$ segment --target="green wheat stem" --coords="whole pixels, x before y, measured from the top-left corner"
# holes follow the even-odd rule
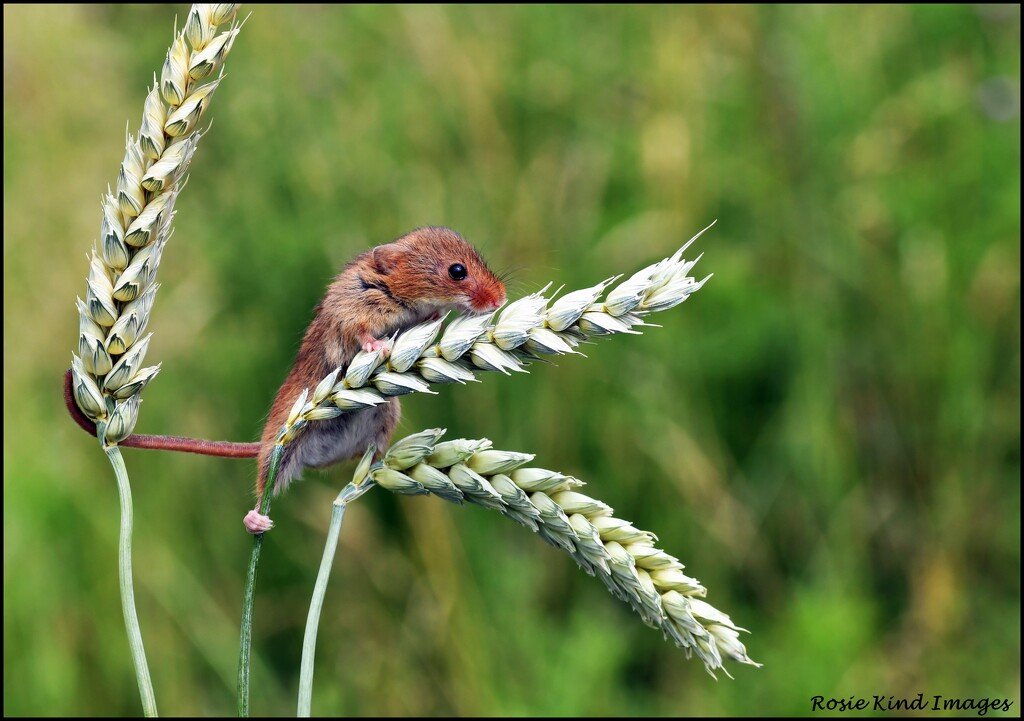
[[[238,695],[237,704],[239,717],[249,716],[249,694],[253,609],[256,575],[264,534],[255,534],[249,562],[244,592],[240,638],[240,647],[238,673]],[[272,452],[267,480],[267,489],[273,487],[284,450],[284,445],[276,444]],[[272,493],[265,492],[259,510],[262,515],[269,515]]]
[[[332,504],[332,516],[326,539],[324,552],[313,592],[304,635],[300,676],[297,717],[309,717],[311,713],[312,685],[315,659],[315,647],[319,623],[331,569],[335,555],[344,516],[348,503],[358,498],[375,485],[369,476],[373,469],[382,468],[382,463],[378,462],[371,465],[371,461],[377,450],[375,445],[371,444],[364,454],[357,468],[352,482],[345,486]]]
[[[311,713],[312,685],[314,666],[315,646],[319,623],[331,569],[337,547],[347,503],[335,501],[332,507],[332,514],[322,559],[316,581],[308,615],[304,636],[301,663],[297,716],[302,717],[309,717]]]
[[[147,717],[158,717],[155,696],[148,667],[140,628],[135,606],[132,573],[132,548],[133,508],[131,491],[127,471],[118,446],[108,446],[105,452],[113,467],[117,480],[120,503],[119,568],[121,602],[124,619],[144,712]]]

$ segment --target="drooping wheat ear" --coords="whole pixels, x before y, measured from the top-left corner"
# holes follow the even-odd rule
[[[391,446],[378,463],[371,465],[369,452],[357,468],[353,481],[338,498],[345,504],[375,484],[394,492],[409,495],[432,494],[458,504],[465,501],[493,509],[539,534],[548,543],[564,550],[589,574],[598,576],[613,595],[630,604],[648,626],[659,629],[688,655],[696,654],[710,673],[723,668],[723,659],[755,666],[739,637],[740,628],[726,615],[703,600],[707,592],[699,582],[683,573],[684,566],[678,559],[655,546],[656,536],[616,517],[611,506],[577,491],[585,483],[573,477],[541,468],[523,467],[535,457],[530,454],[493,450],[489,439],[440,441],[444,429],[429,429],[402,439]]]
[[[688,262],[681,256],[707,228],[703,229],[670,257],[644,268],[611,290],[601,301],[597,300],[620,276],[611,277],[594,286],[571,292],[554,301],[542,295],[550,285],[507,306],[491,325],[493,314],[458,317],[437,338],[444,318],[413,327],[397,336],[386,361],[380,352],[359,352],[353,359],[342,376],[340,367],[323,379],[310,395],[307,388],[295,402],[277,442],[288,444],[309,423],[384,403],[388,397],[417,392],[432,393],[430,383],[463,383],[476,380],[475,371],[527,372],[523,366],[551,355],[578,354],[577,346],[594,338],[621,333],[639,334],[633,327],[648,325],[642,320],[647,314],[675,307],[702,287],[710,275],[699,281],[688,275],[701,256]]]
[[[159,284],[154,281],[163,250],[171,234],[174,206],[184,175],[201,135],[198,125],[221,79],[223,63],[240,29],[233,22],[239,6],[235,4],[196,4],[191,7],[184,26],[169,49],[161,74],[147,96],[138,136],[127,135],[125,153],[114,190],[103,196],[99,249],[92,252],[85,301],[77,300],[80,322],[78,354],[72,356],[73,392],[80,409],[97,423],[101,445],[115,444],[130,435],[137,420],[141,391],[159,371],[159,366],[142,367],[151,335],[143,336]],[[230,29],[217,35],[218,27],[232,22]]]

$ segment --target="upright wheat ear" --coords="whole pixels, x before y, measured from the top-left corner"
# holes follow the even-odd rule
[[[158,287],[155,278],[165,244],[170,236],[175,204],[181,181],[202,134],[196,129],[221,78],[198,84],[220,70],[239,30],[235,25],[218,36],[216,28],[235,19],[238,4],[192,5],[183,30],[175,36],[160,77],[146,97],[141,125],[136,136],[129,133],[115,188],[103,197],[99,247],[92,250],[85,300],[78,298],[79,326],[78,352],[72,359],[72,393],[81,411],[96,422],[96,435],[116,474],[120,501],[119,572],[121,605],[144,713],[151,717],[158,713],[134,601],[132,573],[132,500],[128,474],[117,444],[131,435],[137,419],[143,389],[159,371],[159,365],[143,367],[151,335],[143,336]]]
[[[141,391],[159,371],[159,365],[143,367],[150,336],[143,336],[159,284],[154,281],[164,247],[170,237],[175,203],[183,178],[202,133],[196,129],[220,81],[219,77],[200,85],[220,70],[240,28],[234,25],[218,35],[218,27],[235,20],[237,4],[194,4],[168,52],[159,81],[155,81],[145,101],[142,120],[137,136],[127,134],[126,149],[114,188],[103,197],[99,247],[92,250],[85,300],[77,301],[80,320],[78,350],[72,362],[74,396],[83,413],[95,421],[102,446],[117,444],[131,434],[137,419]]]

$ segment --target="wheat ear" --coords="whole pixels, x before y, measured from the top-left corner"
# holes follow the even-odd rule
[[[611,506],[577,491],[585,483],[573,477],[541,468],[523,467],[535,458],[531,454],[494,450],[489,440],[456,440],[438,443],[445,430],[433,428],[405,438],[392,445],[378,466],[367,473],[370,480],[388,490],[409,495],[432,494],[455,503],[466,501],[495,510],[539,534],[545,541],[568,552],[588,574],[597,576],[615,596],[629,603],[647,625],[661,630],[680,647],[697,655],[710,673],[722,667],[723,656],[739,663],[755,665],[738,639],[739,628],[729,617],[702,600],[707,591],[698,581],[683,574],[683,563],[655,546],[656,536],[616,517]]]
[[[158,374],[159,365],[143,367],[151,335],[143,336],[159,284],[156,275],[164,247],[170,237],[175,204],[182,180],[202,134],[197,128],[221,80],[223,63],[240,29],[233,22],[238,4],[195,4],[168,51],[161,75],[146,97],[141,125],[136,136],[127,134],[125,153],[114,190],[109,189],[101,201],[102,215],[98,248],[92,251],[85,299],[77,302],[80,322],[78,352],[72,359],[73,391],[77,404],[96,424],[101,447],[116,444],[130,435],[137,420],[142,389]],[[218,27],[231,22],[231,27],[218,35]]]
[[[80,327],[77,353],[72,358],[72,391],[78,407],[96,423],[97,437],[115,472],[120,500],[119,575],[122,610],[145,716],[157,716],[157,708],[134,601],[132,573],[132,499],[128,474],[117,444],[132,434],[138,415],[142,391],[159,371],[159,366],[142,367],[151,335],[143,336],[158,287],[155,278],[165,244],[170,237],[175,203],[181,182],[201,135],[197,127],[221,78],[201,83],[220,70],[239,30],[235,25],[218,35],[217,28],[234,20],[238,4],[198,5],[192,5],[184,26],[169,49],[159,82],[155,82],[145,101],[142,122],[136,137],[129,134],[115,189],[103,196],[99,248],[92,251],[85,300],[77,299]]]
[[[547,288],[513,302],[498,314],[496,322],[490,323],[495,314],[457,317],[439,334],[444,318],[412,327],[397,336],[386,360],[380,352],[359,352],[344,371],[340,367],[323,379],[311,393],[306,389],[295,402],[276,441],[286,445],[310,423],[384,403],[388,397],[417,392],[432,393],[430,383],[463,383],[476,380],[476,371],[527,372],[524,366],[552,355],[580,354],[577,346],[594,338],[622,333],[638,334],[646,315],[677,306],[702,287],[710,275],[698,281],[689,274],[700,257],[687,261],[682,257],[687,248],[708,229],[704,229],[668,258],[639,270],[599,299],[620,276],[611,277],[594,286],[575,291],[554,300],[543,295]]]

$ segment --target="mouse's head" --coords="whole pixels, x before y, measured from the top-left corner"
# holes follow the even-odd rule
[[[387,245],[379,246],[371,251],[371,259],[377,271],[388,278],[388,288],[395,297],[408,304],[441,308],[456,308],[471,313],[482,313],[497,310],[506,300],[504,283],[490,271],[475,249],[456,232],[444,227],[431,226],[417,229]]]

